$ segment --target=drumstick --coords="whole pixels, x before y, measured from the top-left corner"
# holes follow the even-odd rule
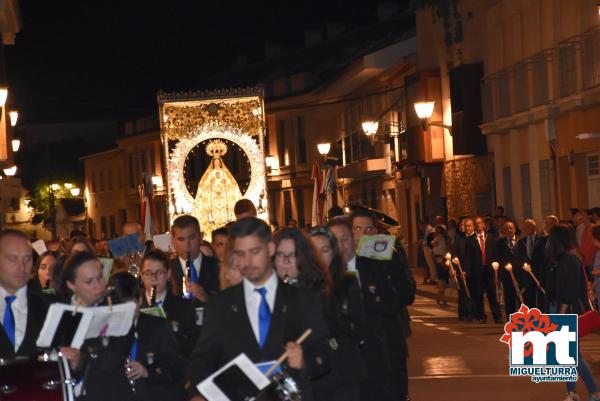
[[[275,364],[271,366],[271,367],[265,374],[266,377],[269,377],[274,370],[278,367],[284,362],[288,355],[287,351],[286,351],[278,358]],[[302,344],[303,341],[312,333],[312,329],[308,329],[294,342],[298,345]]]

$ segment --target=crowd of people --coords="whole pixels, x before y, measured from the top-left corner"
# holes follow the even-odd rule
[[[445,308],[448,304],[447,295],[448,288],[453,287],[458,290],[458,319],[469,322],[487,323],[485,296],[490,313],[495,322],[504,325],[523,303],[530,308],[537,308],[545,313],[569,313],[581,315],[590,310],[598,310],[600,299],[600,207],[587,210],[572,209],[571,220],[562,221],[555,215],[546,216],[544,227],[539,230],[534,219],[525,219],[520,226],[505,216],[504,210],[500,205],[493,216],[465,216],[458,220],[450,220],[446,226],[438,217],[434,227],[423,221],[420,225],[422,233],[420,264],[424,269],[424,284],[436,284],[438,291],[438,304]],[[592,400],[600,400],[600,394],[588,365],[580,353],[578,372],[584,381]],[[578,400],[574,383],[567,383],[567,400]]]
[[[357,245],[362,236],[384,231],[378,220],[366,210],[356,210],[350,215],[336,217],[323,226],[304,229],[285,227],[274,230],[258,218],[251,202],[241,200],[236,207],[236,221],[214,231],[209,241],[204,239],[198,220],[190,215],[177,216],[171,228],[173,252],[169,255],[148,245],[139,264],[139,278],[129,273],[127,265],[116,261],[110,279],[105,283],[100,256],[108,250],[95,246],[82,235],[76,235],[63,247],[54,248],[34,259],[30,237],[20,231],[7,230],[0,233],[0,312],[3,328],[0,332],[0,357],[8,361],[16,356],[35,357],[40,351],[35,344],[49,305],[54,302],[88,306],[134,302],[138,308],[130,332],[124,337],[101,337],[87,339],[79,350],[64,344],[59,350],[68,361],[77,383],[75,389],[79,400],[204,400],[196,386],[242,352],[256,364],[271,363],[286,353],[284,371],[294,379],[304,400],[408,400],[407,344],[410,328],[407,306],[413,302],[416,286],[403,248],[397,242],[390,261],[380,261],[356,255]],[[145,313],[146,308],[159,308],[164,311],[165,318]],[[295,341],[309,329],[311,334],[300,345]]]

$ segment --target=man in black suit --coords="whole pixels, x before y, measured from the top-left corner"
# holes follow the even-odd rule
[[[239,220],[229,227],[233,258],[244,276],[243,282],[227,289],[211,299],[206,306],[203,330],[190,358],[186,374],[186,386],[193,400],[204,400],[197,391],[195,386],[242,352],[255,363],[275,361],[285,350],[288,354],[287,364],[291,373],[301,387],[303,399],[310,400],[310,389],[306,379],[324,374],[329,367],[328,335],[318,294],[306,292],[302,289],[284,284],[273,271],[271,260],[275,252],[275,246],[269,226],[260,219],[250,217]],[[301,346],[294,342],[309,328],[313,332]]]
[[[506,320],[508,321],[512,313],[516,312],[520,304],[518,305],[517,295],[515,287],[510,274],[505,268],[508,263],[512,264],[514,277],[518,280],[522,270],[519,264],[516,245],[518,239],[516,235],[516,228],[514,222],[508,221],[503,225],[502,232],[504,237],[498,239],[496,247],[496,258],[500,265],[499,270],[499,274],[502,281],[504,293]]]
[[[481,323],[486,323],[487,319],[484,308],[484,291],[486,294],[495,323],[500,323],[500,309],[497,301],[495,284],[494,279],[494,272],[491,265],[494,259],[497,238],[493,235],[488,233],[486,225],[482,217],[476,217],[474,221],[475,229],[475,234],[466,238],[466,249],[465,268],[474,306],[474,317]]]
[[[353,214],[350,221],[342,218],[336,218],[329,224],[329,228],[336,238],[348,270],[358,275],[367,319],[368,332],[362,350],[369,379],[361,384],[361,400],[406,400],[408,396],[408,373],[406,367],[408,352],[406,340],[409,330],[406,306],[413,303],[415,292],[415,282],[409,269],[403,249],[399,246],[394,253],[391,261],[384,262],[362,257],[356,255],[356,247],[362,235],[377,234],[376,222],[372,215],[360,211]]]
[[[546,279],[546,244],[547,238],[541,235],[537,234],[537,226],[534,220],[530,219],[526,219],[523,223],[523,236],[517,243],[518,266],[522,267],[524,263],[528,263],[531,267],[533,273],[543,287]],[[523,270],[519,279],[521,287],[525,290],[523,296],[526,305],[531,308],[535,307],[543,310],[545,302],[544,295],[537,287],[533,279],[530,274]]]
[[[168,284],[172,276],[167,255],[159,250],[152,250],[144,255],[141,264],[141,275],[144,286],[144,294],[141,305],[142,308],[155,307],[161,307],[164,311],[168,322],[172,332],[179,345],[180,349],[184,355],[189,355],[192,351],[199,333],[197,322],[195,310],[190,300],[175,296]]]
[[[458,274],[458,270],[455,270],[457,274],[457,279],[460,284],[458,314],[460,320],[464,320],[470,322],[475,318],[474,313],[475,315],[473,298],[472,297],[470,302],[467,293],[467,287],[473,297],[471,285],[474,285],[474,282],[468,278],[468,271],[469,267],[467,245],[469,239],[475,235],[475,225],[473,217],[465,217],[459,226],[459,230],[464,234],[457,236],[457,240],[454,246],[455,255],[459,260],[463,269],[463,275],[461,278]]]
[[[44,322],[49,304],[48,299],[42,294],[28,288],[27,283],[31,275],[32,267],[32,249],[30,241],[27,235],[17,230],[5,230],[0,235],[0,322],[2,326],[0,330],[0,358],[10,358],[16,356],[27,356],[34,357],[37,353],[36,341]]]
[[[171,265],[172,277],[176,285],[176,296],[184,296],[183,289],[183,279],[186,278],[186,284],[186,289],[195,306],[201,306],[206,303],[209,297],[215,294],[220,290],[219,271],[219,263],[217,259],[202,254],[200,250],[203,238],[198,220],[194,217],[189,215],[183,215],[178,217],[174,220],[171,232],[172,236],[172,245],[177,254],[177,258],[173,260]],[[190,279],[186,277],[186,271],[188,258],[191,258]]]
[[[121,272],[111,276],[110,285],[114,288],[112,299],[115,303],[135,302],[138,306],[137,313],[130,333],[131,343],[128,360],[125,367],[128,380],[132,381],[135,389],[135,396],[136,400],[153,401],[161,401],[165,400],[182,401],[186,399],[182,381],[183,379],[184,360],[166,320],[162,318],[140,313],[139,288],[138,279],[125,272]],[[104,384],[111,385],[110,381]]]

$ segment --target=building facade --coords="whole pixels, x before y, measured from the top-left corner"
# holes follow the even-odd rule
[[[157,216],[157,225],[159,232],[166,232],[169,226],[166,215],[166,204],[163,174],[163,157],[161,153],[160,135],[155,118],[149,117],[124,124],[123,134],[117,141],[117,147],[111,150],[83,157],[85,173],[85,189],[84,194],[87,207],[88,219],[87,234],[95,238],[114,238],[121,235],[125,222],[140,222],[140,199],[139,190],[144,174],[148,174],[152,179],[154,186],[154,197]]]

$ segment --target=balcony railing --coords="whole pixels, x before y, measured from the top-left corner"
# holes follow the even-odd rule
[[[600,28],[560,43],[557,47],[545,50],[512,66],[496,72],[481,80],[483,117],[484,122],[490,122],[520,112],[526,111],[533,107],[555,104],[559,100],[592,88],[600,86]]]

